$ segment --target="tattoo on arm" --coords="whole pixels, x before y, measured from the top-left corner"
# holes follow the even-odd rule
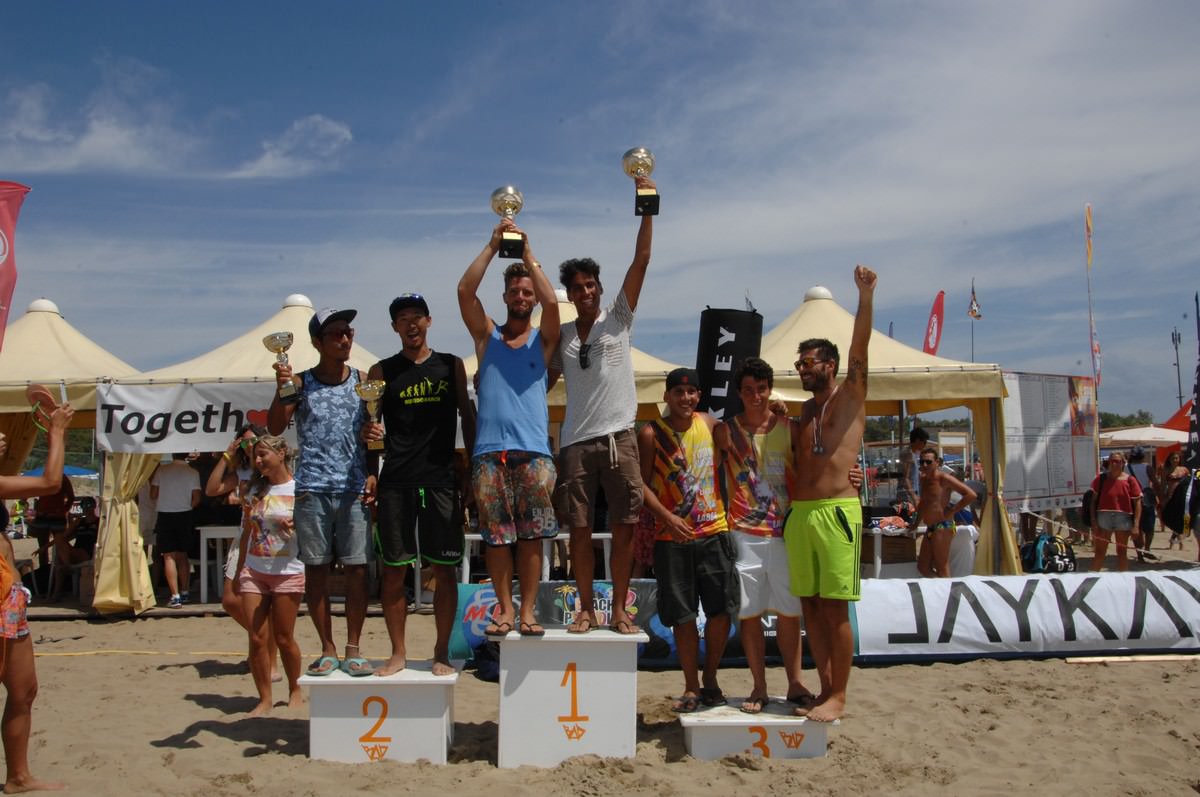
[[[865,362],[862,358],[854,357],[850,357],[848,362],[847,375],[846,379],[847,383],[866,385],[866,375],[867,371]]]

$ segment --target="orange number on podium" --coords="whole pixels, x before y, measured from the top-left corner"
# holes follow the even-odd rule
[[[758,737],[757,741],[751,743],[751,747],[759,749],[761,751],[764,758],[771,758],[771,753],[770,748],[766,742],[769,737],[766,729],[762,726],[749,726],[747,730]]]
[[[556,719],[560,722],[585,722],[589,720],[589,716],[579,714],[578,703],[578,675],[576,662],[568,662],[564,670],[564,674],[560,687],[567,687],[569,681],[570,689],[570,715],[560,716]]]
[[[380,705],[380,713],[375,723],[367,733],[359,737],[360,743],[390,743],[393,739],[389,736],[375,736],[386,720],[388,715],[388,703],[382,696],[370,696],[363,700],[362,709],[363,717],[369,717],[368,707],[373,703]]]

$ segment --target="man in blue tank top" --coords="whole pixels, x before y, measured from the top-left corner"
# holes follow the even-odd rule
[[[315,313],[309,324],[310,340],[320,355],[317,366],[294,376],[289,365],[275,364],[279,386],[291,383],[298,387],[299,402],[283,403],[277,391],[267,415],[270,434],[280,435],[294,418],[298,442],[298,456],[295,472],[294,526],[306,578],[307,604],[322,646],[321,656],[306,670],[311,675],[324,676],[339,668],[351,676],[367,676],[374,672],[368,660],[360,655],[359,643],[367,606],[367,571],[374,558],[370,537],[370,513],[368,504],[374,500],[375,477],[367,475],[365,445],[359,437],[366,418],[365,405],[354,390],[364,375],[348,364],[355,331],[350,325],[357,311],[324,309]],[[328,580],[334,556],[344,565],[346,580],[345,604],[347,633],[344,661],[339,662],[333,636]]]
[[[534,613],[541,567],[542,539],[558,534],[551,498],[557,474],[549,447],[548,413],[546,401],[547,366],[559,342],[559,313],[554,289],[534,257],[526,235],[509,218],[497,224],[487,245],[469,266],[457,287],[461,314],[475,344],[479,372],[477,432],[472,461],[472,480],[488,572],[497,596],[497,610],[485,633],[494,637],[516,630],[527,637],[545,634]],[[523,259],[505,269],[503,299],[507,309],[506,323],[498,325],[487,316],[477,292],[505,232],[519,233],[525,241]],[[516,551],[515,566],[523,601],[518,622],[513,602],[514,544]],[[543,308],[540,328],[532,327],[530,315],[538,302]]]

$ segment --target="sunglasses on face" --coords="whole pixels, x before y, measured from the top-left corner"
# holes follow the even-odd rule
[[[797,359],[794,364],[797,370],[811,368],[816,364],[827,362],[827,360],[818,358],[811,356],[810,356]]]
[[[336,340],[344,337],[353,340],[355,336],[355,332],[354,328],[347,327],[347,328],[327,330],[323,333],[323,337]]]
[[[921,466],[933,465],[937,462],[935,460],[923,459],[919,461]]]
[[[591,343],[590,343],[580,345],[579,354],[579,361],[581,369],[588,369],[590,365],[589,354],[590,356]]]
[[[248,450],[252,448],[256,445],[258,441],[258,437],[253,437],[251,438],[245,438],[241,440],[239,444],[240,448],[244,450]]]

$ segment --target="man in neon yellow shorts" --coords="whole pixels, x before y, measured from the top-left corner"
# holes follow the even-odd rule
[[[812,393],[792,431],[795,478],[790,514],[783,529],[790,567],[792,593],[800,596],[810,649],[820,679],[821,691],[811,709],[802,706],[795,711],[815,721],[838,721],[844,710],[853,650],[853,635],[848,614],[848,602],[859,600],[862,513],[857,491],[846,481],[846,473],[856,462],[864,431],[867,384],[867,355],[871,329],[875,272],[859,264],[853,273],[859,296],[844,382],[836,383],[840,357],[836,345],[821,338],[800,342],[796,364],[804,388]]]

